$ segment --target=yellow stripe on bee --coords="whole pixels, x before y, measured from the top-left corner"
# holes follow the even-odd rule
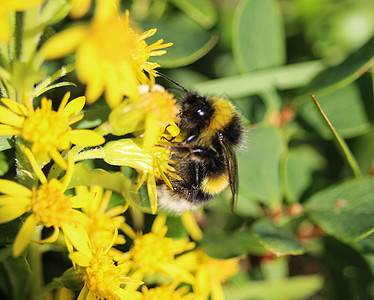
[[[207,146],[211,143],[212,140],[218,132],[223,130],[231,121],[235,110],[232,104],[228,101],[221,98],[214,98],[213,101],[212,106],[214,109],[214,113],[210,120],[209,126],[208,126],[202,130],[199,136],[200,144]]]
[[[219,193],[227,187],[229,183],[229,179],[227,173],[223,175],[218,177],[207,177],[202,181],[201,186],[202,190],[206,193],[211,194],[217,194]]]

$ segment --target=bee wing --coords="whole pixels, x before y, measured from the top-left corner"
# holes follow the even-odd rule
[[[233,213],[235,209],[238,192],[238,181],[239,183],[238,175],[238,171],[236,154],[233,150],[229,145],[229,144],[225,142],[222,135],[220,133],[219,138],[219,140],[223,150],[223,154],[225,159],[228,172],[228,175],[230,187],[232,194],[231,209]]]

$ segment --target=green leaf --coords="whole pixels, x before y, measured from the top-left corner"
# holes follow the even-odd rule
[[[262,245],[272,252],[278,255],[289,255],[287,254],[295,255],[299,255],[304,253],[304,249],[300,242],[294,237],[294,235],[285,229],[277,226],[271,223],[267,220],[261,220],[256,222],[252,227],[252,230],[254,235]]]
[[[309,82],[323,67],[320,61],[313,61],[311,62],[305,62],[263,70],[255,71],[248,74],[233,76],[202,82],[193,86],[194,89],[202,93],[211,93],[213,92],[218,95],[222,94],[226,94],[233,98],[235,98],[262,93],[264,91],[270,89],[291,89],[303,86]]]
[[[9,169],[9,165],[6,155],[2,152],[0,152],[0,176],[2,176],[7,173]]]
[[[5,286],[8,288],[3,291],[9,295],[9,299],[20,300],[27,299],[34,280],[34,276],[26,259],[25,256],[23,256],[16,258],[10,257],[5,261],[0,264],[0,281],[2,282],[1,286]]]
[[[216,23],[217,19],[217,12],[214,5],[211,0],[171,0],[171,2],[182,10],[188,15],[196,22],[202,26],[206,28],[210,28]]]
[[[187,236],[186,230],[180,217],[176,217],[168,216],[167,218],[166,225],[168,228],[168,230],[166,236],[176,239],[182,238]]]
[[[237,7],[237,12],[234,18],[233,42],[234,56],[237,62],[238,68],[245,72],[249,72],[254,70],[277,66],[284,64],[286,59],[285,54],[285,36],[281,12],[278,1],[272,0],[245,0]]]
[[[311,218],[315,222],[328,234],[333,236],[343,241],[348,242],[354,241],[365,237],[374,231],[374,181],[371,177],[347,181],[342,183],[328,188],[312,196],[306,203],[304,207],[305,211]]]
[[[238,202],[242,201],[244,206],[246,202],[257,200],[266,205],[272,207],[280,204],[281,199],[280,178],[280,162],[284,144],[282,133],[277,127],[271,126],[262,126],[249,130],[248,135],[248,151],[239,153],[238,157],[239,173],[239,197]],[[238,206],[238,214],[240,209]]]
[[[281,256],[283,257],[279,257],[265,261],[261,264],[260,265],[261,274],[263,275],[265,281],[266,280],[280,280],[288,277],[289,275],[289,258],[286,256]]]
[[[354,81],[371,68],[374,64],[374,54],[373,50],[374,46],[374,37],[372,37],[363,47],[352,53],[339,65],[326,69],[316,76],[304,90],[305,93],[316,93],[316,91],[326,92],[327,93],[346,86]]]
[[[13,143],[11,143],[12,136],[0,136],[0,151],[3,151],[9,149],[13,147]]]
[[[110,114],[110,109],[108,106],[100,105],[94,105],[96,106],[91,106],[84,110],[84,117],[76,126],[72,126],[76,129],[84,129],[96,127],[104,123],[108,118],[109,112]]]
[[[360,177],[362,175],[355,158],[352,154],[348,146],[344,140],[337,131],[334,126],[328,118],[319,103],[315,96],[316,95],[311,94],[312,98],[316,107],[320,113],[321,116],[338,143],[347,161],[353,172],[356,177]]]
[[[236,300],[294,300],[305,299],[312,295],[322,288],[323,284],[323,278],[318,275],[310,275],[306,276],[297,276],[286,279],[279,280],[259,281],[252,281],[247,284],[231,285],[224,289],[225,299]]]
[[[146,26],[146,27],[159,29],[153,38],[149,38],[149,44],[156,41],[161,38],[167,37],[166,42],[172,41],[174,45],[166,49],[167,53],[164,55],[151,58],[163,67],[168,68],[174,68],[190,64],[198,60],[210,51],[217,42],[218,40],[216,36],[205,30],[192,20],[183,14],[177,14],[166,21],[158,24],[152,24],[152,26]]]
[[[369,131],[371,127],[359,89],[356,84],[351,84],[327,94],[325,93],[317,93],[315,95],[323,110],[332,124],[342,137],[349,138],[357,136]],[[310,95],[308,100],[302,107],[300,111],[300,115],[325,138],[329,138],[333,137],[329,128],[326,123],[322,119],[319,112],[315,109],[312,101],[310,101]]]
[[[230,232],[226,232],[221,230],[211,231],[204,232],[203,238],[201,242],[201,249],[211,257],[223,259],[231,258],[249,254],[259,255],[263,255],[266,250],[253,236],[250,230],[245,230]]]
[[[374,131],[372,130],[367,134],[359,137],[355,139],[355,141],[352,145],[352,151],[354,155],[357,159],[359,166],[362,171],[363,174],[367,174],[367,175],[371,174],[373,166],[374,158]]]
[[[299,146],[299,147],[290,149],[285,159],[283,169],[284,177],[283,175],[285,195],[289,203],[299,202],[300,198],[307,188],[311,185],[313,180],[312,175],[316,170],[321,169],[325,165],[325,161],[321,155],[313,148],[308,146]]]
[[[49,86],[41,90],[40,90],[38,94],[34,94],[34,97],[37,97],[46,92],[52,89],[59,88],[59,87],[72,86],[76,87],[76,84],[71,82],[60,82],[58,83],[49,85]]]
[[[1,246],[8,245],[14,243],[15,237],[17,236],[18,232],[21,227],[22,223],[19,217],[16,219],[10,222],[2,224],[0,224],[0,244]]]

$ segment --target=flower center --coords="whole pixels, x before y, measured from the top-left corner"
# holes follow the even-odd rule
[[[59,186],[60,182],[56,179],[52,179],[49,183],[41,185],[38,190],[34,191],[33,203],[32,204],[32,209],[34,213],[37,217],[46,227],[55,226],[61,227],[63,223],[69,222],[71,214],[72,206],[68,196],[64,195],[61,187]]]
[[[160,270],[163,265],[172,263],[174,259],[173,244],[173,239],[164,237],[161,238],[152,233],[148,233],[134,240],[134,244],[132,249],[129,251],[132,255],[133,260],[138,267],[142,269],[145,274],[152,274],[157,271]]]
[[[122,282],[121,277],[123,275],[120,268],[116,266],[113,260],[108,256],[101,251],[97,251],[94,255],[90,263],[90,266],[86,268],[86,272],[87,276],[86,282],[89,290],[98,298],[103,299],[112,299],[115,290],[119,289]]]
[[[66,116],[58,112],[51,110],[51,104],[49,99],[47,102],[42,102],[42,107],[37,109],[28,116],[24,123],[22,131],[22,137],[33,144],[33,152],[37,154],[49,152],[53,149],[63,150],[68,148],[70,144],[69,135],[70,130],[69,121]]]

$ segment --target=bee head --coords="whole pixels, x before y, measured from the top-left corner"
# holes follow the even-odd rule
[[[206,126],[214,112],[214,108],[212,106],[207,100],[207,98],[194,93],[189,92],[183,100],[182,102],[180,116],[182,121],[181,125],[191,129],[194,128],[200,128]]]

